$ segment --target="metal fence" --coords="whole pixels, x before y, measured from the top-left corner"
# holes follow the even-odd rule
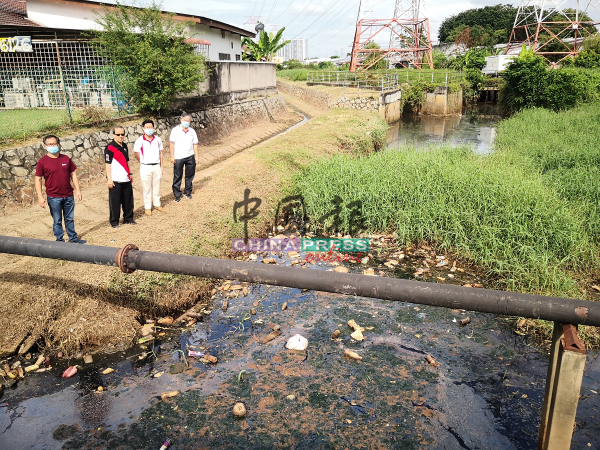
[[[119,86],[122,76],[119,69],[105,64],[86,40],[37,40],[31,41],[31,50],[23,52],[0,52],[0,118],[3,125],[0,131],[0,140],[20,136],[27,132],[40,131],[47,128],[77,121],[86,108],[94,107],[102,110],[105,114],[117,116],[131,108],[127,99],[120,94]]]
[[[349,87],[368,88],[379,91],[386,91],[399,89],[402,84],[419,82],[430,83],[441,86],[447,86],[452,83],[458,82],[462,80],[463,76],[460,72],[442,71],[412,70],[401,70],[379,71],[357,72],[353,73],[344,71],[316,71],[307,73],[307,83]]]

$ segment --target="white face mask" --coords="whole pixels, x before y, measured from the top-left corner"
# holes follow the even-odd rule
[[[154,133],[154,129],[144,129],[144,133],[149,136],[152,136]]]

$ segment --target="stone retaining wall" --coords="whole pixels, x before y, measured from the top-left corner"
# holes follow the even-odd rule
[[[279,92],[287,93],[316,107],[324,110],[332,108],[337,99],[333,95],[313,89],[305,88],[288,83],[277,81],[277,88]]]
[[[322,109],[343,108],[375,111],[379,113],[389,122],[399,120],[401,112],[401,95],[400,91],[383,94],[364,93],[364,96],[351,98],[347,97],[337,97],[333,95],[307,87],[306,88],[283,82],[277,81],[277,87],[280,92],[285,92],[310,104],[318,108]],[[395,96],[394,100],[388,101],[389,96]]]
[[[332,108],[345,108],[354,109],[380,111],[380,103],[379,96],[376,98],[372,96],[367,97],[351,98],[344,97],[338,98],[336,101],[332,102]]]
[[[254,99],[190,113],[192,117],[192,125],[197,132],[201,145],[206,145],[226,137],[233,132],[264,122],[272,121],[287,112],[283,98],[279,95],[270,97]],[[33,204],[36,200],[35,191],[35,168],[38,160],[46,154],[41,143],[33,145],[0,151],[0,208],[5,211]],[[77,173],[80,180],[84,183],[104,173],[104,148],[113,139],[110,130],[96,132],[67,137],[60,136],[62,148],[61,152],[72,158],[78,169]],[[169,142],[170,129],[180,123],[179,117],[155,119],[157,133],[165,144]],[[126,131],[126,141],[133,152],[133,142],[142,134],[141,119],[135,123],[124,124]]]
[[[370,110],[379,111],[380,103],[380,95],[366,95],[363,97],[352,98],[344,97],[339,97],[314,89],[306,88],[283,82],[277,81],[277,87],[278,91],[287,93],[293,96],[321,109],[342,108]]]
[[[390,92],[386,92],[380,95],[365,92],[364,96],[355,98],[339,97],[308,87],[302,87],[289,83],[278,81],[277,86],[279,91],[287,93],[321,109],[340,108],[345,108],[377,111],[389,123],[399,120],[403,111],[402,93],[400,89]],[[426,92],[423,105],[413,112],[425,115],[451,115],[462,114],[462,90],[455,92],[450,92],[448,88],[443,86],[437,86],[432,94]]]

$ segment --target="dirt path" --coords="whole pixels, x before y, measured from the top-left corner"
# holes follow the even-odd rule
[[[130,299],[125,299],[123,286],[110,290],[115,276],[115,269],[84,264],[77,264],[0,254],[0,315],[9,318],[9,324],[0,335],[0,355],[13,353],[26,337],[31,344],[41,336],[50,344],[72,349],[88,345],[108,344],[108,349],[132,338],[138,325],[137,319],[140,309],[132,309]],[[166,163],[161,186],[162,201],[165,213],[155,212],[151,217],[145,216],[139,176],[134,178],[135,217],[138,225],[111,228],[108,221],[107,190],[103,176],[82,187],[83,201],[77,203],[75,212],[76,230],[80,236],[91,244],[118,247],[135,242],[140,248],[156,251],[180,251],[192,235],[188,226],[197,222],[206,201],[219,195],[213,189],[203,190],[209,178],[230,165],[239,162],[250,148],[283,131],[302,119],[291,111],[284,119],[275,123],[266,123],[233,134],[227,140],[208,147],[200,147],[201,161],[196,174],[193,199],[174,203],[171,188],[173,167]],[[43,209],[37,205],[0,217],[0,231],[5,235],[53,240],[52,220],[47,208]],[[199,292],[193,289],[174,298],[151,299],[140,311],[157,311],[183,307],[197,298]],[[161,283],[161,278],[148,281],[149,288]],[[134,162],[131,170],[136,176],[139,172],[139,164]],[[106,320],[93,320],[99,315]]]
[[[265,124],[232,136],[219,146],[201,152],[211,159],[197,172],[192,200],[183,199],[180,203],[173,202],[170,190],[171,166],[165,170],[162,187],[166,212],[144,217],[139,184],[135,187],[137,225],[111,228],[108,222],[108,208],[104,180],[98,180],[83,189],[84,200],[76,206],[75,219],[77,232],[91,244],[118,247],[132,242],[144,250],[223,258],[231,255],[231,239],[243,237],[243,224],[233,222],[232,208],[235,202],[243,199],[245,189],[250,189],[252,195],[262,199],[259,217],[249,224],[249,235],[263,235],[267,225],[272,223],[275,208],[289,179],[312,162],[345,151],[343,143],[361,140],[385,125],[376,113],[341,109],[322,112],[292,101],[295,108],[315,115],[312,120],[259,145],[249,146],[300,120],[300,115],[290,112],[290,122]],[[71,355],[83,349],[110,352],[131,345],[143,320],[177,312],[199,302],[210,302],[211,280],[138,271],[127,276],[111,267],[7,255],[0,255],[0,317],[6,318],[0,337],[0,357],[21,350],[38,341],[55,351],[59,349]],[[0,218],[2,234],[52,239],[51,218],[48,212],[37,206]],[[229,157],[244,146],[249,148]]]

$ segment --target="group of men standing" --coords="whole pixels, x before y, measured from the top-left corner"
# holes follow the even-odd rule
[[[48,206],[53,219],[53,232],[57,241],[64,241],[63,218],[70,243],[87,243],[79,238],[74,228],[74,191],[78,201],[83,200],[76,172],[77,167],[69,157],[60,153],[60,139],[54,135],[44,136],[43,143],[47,154],[38,161],[36,169],[36,189],[39,206],[46,207],[46,201],[42,193],[42,179],[44,179]],[[113,130],[113,139],[104,150],[109,202],[109,222],[113,228],[118,228],[122,209],[124,224],[136,225],[134,218],[133,175],[129,167],[129,149],[125,141],[126,130],[121,126],[115,126]],[[151,216],[153,206],[156,211],[164,212],[160,196],[160,183],[163,172],[163,144],[161,138],[155,135],[155,124],[150,118],[142,122],[143,134],[135,141],[133,149],[136,160],[140,163],[140,171],[145,211],[145,215]],[[192,200],[192,185],[198,160],[198,138],[194,129],[190,127],[191,115],[182,112],[179,125],[172,129],[170,136],[170,160],[174,166],[172,187],[175,201],[180,202],[182,196]],[[183,192],[180,185],[185,176],[185,182]]]

